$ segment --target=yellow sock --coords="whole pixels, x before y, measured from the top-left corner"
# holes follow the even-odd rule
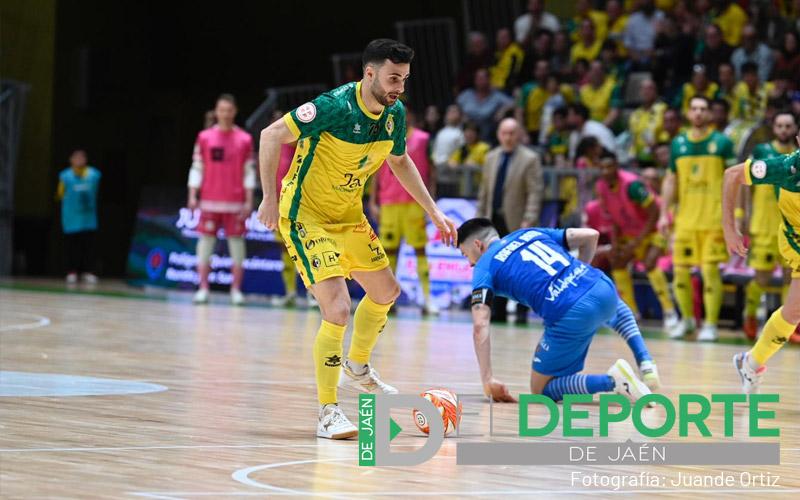
[[[416,251],[417,257],[416,256],[417,264],[417,272],[424,299],[427,302],[430,296],[430,282],[428,260],[425,254],[425,248]]]
[[[638,315],[638,308],[636,304],[631,273],[626,269],[614,269],[612,272],[612,277],[615,283],[620,296],[624,302],[628,305],[634,314],[634,315]]]
[[[763,294],[764,294],[764,290],[755,279],[752,279],[745,288],[745,317],[755,317]]]
[[[664,273],[660,268],[657,267],[647,273],[648,279],[653,290],[656,295],[664,314],[666,314],[674,312],[674,306],[670,295],[668,282]]]
[[[684,266],[674,267],[674,275],[673,292],[677,300],[680,312],[684,320],[688,320],[694,317],[692,288],[690,268]]]
[[[701,268],[703,280],[703,298],[705,310],[705,323],[711,325],[717,325],[723,298],[723,287],[721,275],[718,264],[714,263],[712,264],[703,264]]]
[[[751,350],[750,354],[753,360],[762,365],[785,344],[794,331],[797,325],[790,323],[782,316],[782,307],[773,313],[765,325],[758,340]]]
[[[356,309],[354,317],[354,330],[348,355],[348,359],[355,362],[365,364],[369,362],[371,353],[377,341],[379,334],[382,332],[387,320],[389,310],[392,304],[378,304],[372,301],[368,296],[364,296]]]
[[[389,268],[392,270],[393,274],[397,274],[398,250],[392,251],[386,251],[389,262]]]
[[[313,349],[318,397],[320,405],[338,402],[337,395],[337,387],[340,375],[343,350],[343,339],[346,326],[338,325],[323,320],[316,336]]]
[[[292,295],[296,294],[297,287],[296,284],[296,273],[295,266],[288,252],[284,251],[282,253],[283,269],[281,274],[283,279],[287,295]]]

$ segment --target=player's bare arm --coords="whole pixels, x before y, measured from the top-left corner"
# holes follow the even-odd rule
[[[747,251],[742,234],[737,228],[734,215],[740,188],[745,182],[745,176],[744,172],[745,164],[743,163],[727,169],[724,176],[723,186],[722,207],[723,228],[725,240],[729,251],[737,254],[743,257],[747,255]]]
[[[566,230],[566,242],[569,250],[578,250],[578,259],[586,263],[590,263],[594,256],[599,238],[599,232],[590,228],[571,228]]]
[[[670,224],[669,221],[669,211],[675,200],[675,188],[677,180],[676,174],[668,170],[663,181],[662,188],[662,202],[659,219],[657,225],[659,231],[665,234],[668,232]]]
[[[263,198],[258,210],[258,219],[268,230],[276,230],[279,216],[278,201],[276,194],[276,177],[280,154],[280,148],[282,144],[293,142],[296,138],[283,120],[277,120],[261,132],[259,146],[259,171],[263,194]]]
[[[492,371],[491,358],[491,346],[489,324],[490,324],[491,310],[489,306],[485,303],[478,303],[472,306],[473,330],[473,339],[475,351],[479,365],[481,380],[485,394],[496,402],[516,402],[515,398],[511,396],[505,384],[494,378]]]
[[[454,222],[446,216],[436,205],[412,160],[406,152],[402,155],[388,155],[387,161],[394,174],[405,189],[424,209],[440,232],[442,242],[449,246],[456,246],[456,228]]]

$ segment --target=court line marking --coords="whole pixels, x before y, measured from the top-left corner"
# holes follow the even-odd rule
[[[0,333],[10,331],[25,330],[39,328],[47,326],[51,324],[51,321],[48,317],[30,313],[17,313],[18,315],[36,318],[36,320],[32,322],[15,324],[0,327]]]
[[[253,444],[231,445],[167,445],[145,446],[115,447],[85,447],[63,448],[0,448],[0,453],[20,453],[43,452],[99,452],[122,451],[135,451],[185,449],[249,449],[272,448],[316,448],[326,446],[325,444],[314,443],[316,444]],[[392,447],[418,447],[418,444],[394,444],[393,442]],[[354,444],[358,441],[351,441]]]

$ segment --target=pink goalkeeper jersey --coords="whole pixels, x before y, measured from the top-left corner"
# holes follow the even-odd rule
[[[384,163],[378,174],[379,191],[378,196],[378,204],[383,205],[405,203],[414,201],[413,197],[402,186],[388,165]],[[417,128],[413,128],[406,142],[407,152],[416,165],[425,184],[429,183],[431,168],[429,157],[429,150],[430,134]]]
[[[202,131],[198,134],[194,149],[193,162],[202,162],[202,183],[200,189],[200,208],[205,211],[234,213],[242,210],[245,200],[244,178],[247,164],[254,161],[251,135],[236,126],[230,131],[223,131],[216,125]]]

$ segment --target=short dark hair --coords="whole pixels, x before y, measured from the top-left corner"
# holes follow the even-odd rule
[[[588,109],[584,104],[578,103],[573,103],[568,106],[568,110],[580,116],[585,120],[588,120],[590,116],[590,113]]]
[[[474,218],[466,221],[457,229],[457,244],[460,245],[466,241],[471,237],[488,229],[496,231],[490,219],[485,218]]]
[[[474,132],[479,133],[480,129],[477,123],[473,121],[468,121],[464,124],[463,129],[464,131],[469,130],[476,131]]]
[[[373,40],[367,45],[362,54],[362,62],[365,68],[368,64],[379,65],[383,63],[387,59],[396,64],[405,63],[410,63],[414,56],[414,51],[406,45],[394,40],[382,38]]]
[[[237,104],[235,97],[232,94],[228,93],[221,93],[217,98],[216,102],[223,101],[229,102],[231,104],[235,107],[238,107]]]
[[[601,152],[600,160],[609,159],[613,160],[614,163],[617,163],[618,159],[616,154],[607,150],[604,149],[602,153]]]
[[[560,106],[553,111],[553,116],[558,116],[564,118],[566,118],[568,113],[567,107],[563,106]]]
[[[779,117],[779,116],[786,115],[790,116],[793,120],[796,126],[799,123],[797,115],[794,114],[791,110],[787,109],[783,109],[783,110],[777,112],[774,116],[773,121]]]
[[[742,75],[747,74],[757,74],[759,69],[757,64],[751,61],[749,61],[742,64],[741,69],[741,73]]]
[[[730,106],[731,108],[729,101],[725,99],[718,98],[711,101],[711,105],[719,105],[723,106],[726,112],[726,113],[730,111]]]

